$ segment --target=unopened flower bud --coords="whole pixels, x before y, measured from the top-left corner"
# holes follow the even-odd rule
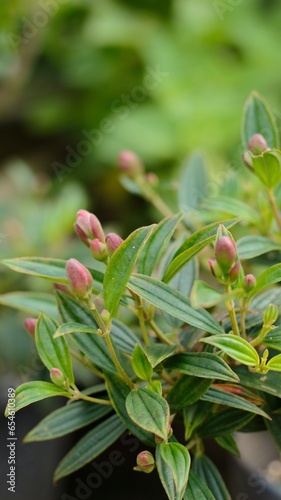
[[[50,377],[53,383],[58,386],[61,387],[64,385],[65,379],[65,378],[62,372],[57,368],[52,368],[50,371]]]
[[[111,321],[111,317],[109,311],[105,309],[103,309],[100,315],[105,324],[106,325],[110,325]]]
[[[267,150],[268,150],[268,146],[266,141],[264,137],[260,134],[259,135],[258,133],[253,135],[248,144],[248,149],[252,154],[256,156],[260,155]]]
[[[98,218],[93,214],[85,210],[78,210],[76,217],[76,221],[74,225],[75,231],[79,238],[88,246],[90,244],[89,240],[96,238],[103,242],[105,241],[104,233],[100,222]]]
[[[86,299],[90,297],[92,289],[93,279],[91,274],[86,267],[84,267],[77,259],[71,258],[73,259],[68,260],[66,264],[66,271],[70,287],[73,293],[80,299]]]
[[[34,337],[35,333],[35,331],[37,320],[36,318],[30,318],[32,317],[28,318],[24,321],[24,326],[27,332],[33,337]]]
[[[263,316],[264,325],[270,326],[274,324],[276,321],[278,317],[278,307],[274,304],[269,304],[265,310]]]
[[[247,274],[244,278],[242,284],[243,287],[245,291],[249,293],[250,292],[255,288],[256,284],[256,280],[255,276],[251,274]]]
[[[159,180],[158,176],[154,173],[153,172],[149,172],[148,174],[147,172],[146,178],[149,183],[153,186],[157,186],[159,184]]]
[[[90,250],[92,255],[96,260],[100,261],[104,261],[107,259],[108,255],[107,249],[105,244],[101,242],[97,239],[95,239],[90,242]]]
[[[153,455],[148,451],[144,451],[140,453],[139,453],[137,457],[137,466],[139,466],[135,469],[146,473],[150,473],[154,470],[155,466],[155,461]]]
[[[251,171],[253,171],[253,161],[251,155],[247,150],[246,152],[242,154],[242,159],[246,167]]]
[[[208,259],[208,264],[209,262],[210,269],[214,277],[219,280],[223,277],[223,274],[221,269],[219,265],[216,260],[212,259]]]
[[[240,273],[240,261],[237,261],[232,267],[230,271],[229,272],[229,282],[232,284],[236,282],[239,277]]]
[[[129,177],[134,178],[139,175],[144,173],[145,170],[142,162],[138,156],[134,153],[130,151],[122,151],[119,156],[119,167],[121,171],[129,176]]]
[[[93,236],[98,239],[102,242],[104,243],[105,241],[105,237],[103,229],[99,220],[94,214],[90,214],[90,216],[89,220],[92,233]]]
[[[237,251],[235,243],[230,237],[226,236],[222,236],[222,237],[218,239],[215,245],[215,256],[217,261],[223,272],[227,274],[230,270],[235,262],[237,258]]]
[[[123,240],[118,234],[114,233],[109,233],[106,237],[106,244],[109,256],[110,254],[110,257],[123,242]]]
[[[65,285],[61,283],[54,283],[54,288],[57,290],[69,295],[70,294],[70,290],[69,286]]]

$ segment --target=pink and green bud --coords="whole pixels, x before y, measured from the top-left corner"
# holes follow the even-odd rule
[[[140,175],[144,174],[145,169],[144,168],[143,164],[139,157],[134,153],[130,151],[122,151],[119,156],[119,167],[122,172],[132,178],[134,178]]]
[[[148,174],[147,172],[146,178],[150,185],[151,184],[153,186],[157,186],[159,183],[159,178],[155,173],[151,172],[149,172]]]
[[[253,172],[254,168],[253,167],[253,162],[251,154],[247,151],[246,152],[242,154],[242,159],[245,165],[249,170]]]
[[[24,326],[26,330],[30,335],[32,337],[34,337],[35,333],[35,331],[37,320],[36,318],[30,318],[32,317],[28,318],[24,321]]]
[[[62,372],[57,368],[52,368],[50,371],[50,377],[52,382],[56,385],[60,387],[64,386],[65,382],[65,378]]]
[[[61,283],[54,283],[54,287],[56,291],[57,290],[69,295],[70,293],[70,288],[68,286]]]
[[[252,274],[247,274],[244,278],[242,284],[242,285],[244,289],[248,294],[250,292],[255,288],[256,284],[256,279],[254,275]]]
[[[268,150],[268,145],[265,139],[262,135],[257,133],[253,135],[248,144],[248,150],[255,156],[261,155],[264,152]]]
[[[106,326],[110,325],[111,323],[111,316],[109,311],[105,309],[103,309],[100,315]]]
[[[90,214],[90,219],[89,217],[90,225],[93,237],[97,238],[98,239],[103,243],[105,242],[105,237],[103,229],[101,224],[99,220],[94,214]]]
[[[232,267],[230,271],[229,272],[229,280],[230,284],[231,284],[235,283],[238,279],[240,275],[240,261],[237,261]]]
[[[228,274],[230,271],[233,265],[237,259],[237,251],[235,243],[230,237],[226,236],[222,236],[222,237],[218,239],[215,245],[215,255],[217,262],[221,268],[224,274]]]
[[[73,258],[68,260],[66,264],[66,271],[70,287],[74,295],[75,295],[82,300],[87,299],[91,296],[93,281],[92,275],[91,274],[86,267],[85,267],[77,260]]]
[[[140,471],[147,473],[151,473],[154,470],[155,466],[155,461],[153,455],[148,451],[144,451],[140,453],[139,453],[137,457],[137,467],[134,469]]]
[[[278,318],[278,313],[279,315],[278,308],[275,304],[269,304],[265,310],[263,316],[264,325],[270,326],[274,324]]]
[[[209,262],[210,269],[213,275],[216,279],[220,281],[223,277],[223,274],[221,269],[219,265],[215,259],[208,259],[208,264]]]
[[[116,250],[123,242],[123,240],[118,234],[114,233],[109,233],[106,237],[106,244],[108,252],[108,253],[111,257],[112,255]]]
[[[108,257],[108,254],[107,249],[105,244],[101,242],[97,239],[95,239],[90,242],[90,248],[91,254],[96,260],[101,261],[106,261]]]
[[[75,230],[79,238],[89,247],[89,240],[96,238],[103,242],[105,241],[104,233],[100,222],[98,218],[93,214],[85,210],[78,210],[76,217],[76,221],[74,225]]]

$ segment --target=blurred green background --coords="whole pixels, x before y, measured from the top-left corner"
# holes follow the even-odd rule
[[[155,220],[155,213],[141,200],[126,192],[118,181],[117,154],[124,149],[132,149],[142,156],[148,169],[159,174],[162,193],[169,201],[176,187],[178,166],[195,150],[203,148],[214,176],[221,176],[226,167],[236,170],[241,166],[240,125],[244,102],[252,89],[258,90],[269,102],[279,124],[281,117],[281,62],[280,39],[281,9],[279,0],[244,0],[238,1],[189,0],[1,0],[0,13],[0,257],[32,255],[81,258],[87,263],[88,253],[74,237],[72,226],[76,211],[83,207],[95,212],[105,225],[125,236],[136,227]],[[24,333],[21,325],[26,316],[1,307],[1,367],[3,371],[15,370],[17,377],[21,377],[18,367],[30,363],[32,341]],[[15,274],[0,267],[1,293],[18,289],[49,290],[50,285]]]

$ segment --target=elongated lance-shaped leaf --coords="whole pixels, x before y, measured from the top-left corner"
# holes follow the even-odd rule
[[[214,198],[211,198],[206,201],[200,214],[204,216],[206,213],[207,218],[210,219],[210,213],[214,213],[218,218],[227,216],[238,217],[258,226],[260,222],[260,218],[258,212],[246,203],[238,199],[228,196],[221,195]]]
[[[275,371],[281,372],[281,354],[280,354],[273,357],[267,362],[267,366],[270,370]]]
[[[137,344],[132,354],[132,366],[134,371],[139,378],[146,381],[150,382],[153,373],[153,369],[142,347],[138,344]]]
[[[219,411],[210,414],[209,416],[200,427],[197,428],[196,432],[202,439],[209,438],[214,438],[218,436],[225,435],[235,432],[242,428],[251,421],[255,417],[252,413],[239,410],[235,408],[224,408]]]
[[[107,414],[112,411],[112,407],[108,405],[95,404],[87,401],[77,401],[67,405],[54,411],[46,417],[27,434],[24,439],[25,442],[39,441],[48,440],[63,436],[93,423]]]
[[[183,499],[186,500],[216,500],[211,491],[206,484],[199,475],[195,474],[192,470],[190,470],[188,482],[186,490]]]
[[[156,462],[158,474],[166,493],[169,500],[175,500],[176,498],[176,489],[172,471],[170,467],[168,465],[163,459],[161,453],[161,449],[160,444],[156,444]]]
[[[178,215],[168,217],[163,220],[158,224],[150,235],[146,243],[142,249],[140,253],[138,265],[138,273],[150,276],[161,257],[178,224],[182,217],[182,214],[176,214]]]
[[[139,388],[130,392],[126,399],[126,408],[129,416],[136,424],[145,430],[150,432],[158,436],[167,441],[169,430],[169,415],[170,417],[169,407],[166,400],[161,396],[151,390]]]
[[[210,387],[206,393],[201,397],[202,400],[231,407],[250,412],[251,413],[258,414],[266,418],[270,417],[260,408],[252,403],[248,401],[244,398],[221,389],[213,387]]]
[[[97,328],[93,328],[83,324],[75,322],[70,322],[66,323],[63,323],[65,324],[59,326],[54,335],[54,339],[68,334],[77,333],[97,334]]]
[[[172,477],[174,482],[175,496],[171,498],[177,500],[181,500],[185,491],[188,479],[190,466],[190,457],[189,453],[185,447],[179,443],[175,442],[168,443],[160,443],[158,446],[160,450],[161,457],[172,474]],[[167,478],[170,482],[170,474],[166,477],[161,473],[160,478],[164,487],[167,493],[169,489],[166,484]],[[159,473],[163,470],[160,466]]]
[[[226,363],[217,355],[210,353],[183,353],[177,354],[165,361],[165,368],[171,370],[188,375],[193,375],[197,377],[218,379],[222,380],[237,381],[239,380],[237,376]]]
[[[236,242],[238,253],[240,259],[251,259],[269,252],[275,250],[281,250],[281,245],[274,242],[268,238],[261,236],[254,235],[256,236],[245,236],[240,239]]]
[[[206,226],[205,227],[189,236],[176,252],[171,263],[170,264],[167,269],[164,276],[163,281],[167,283],[168,282],[196,255],[209,243],[215,238],[219,224],[223,224],[226,228],[230,228],[241,219],[238,218],[220,221]]]
[[[157,343],[153,343],[155,344],[151,344],[144,349],[147,357],[150,363],[153,368],[163,361],[173,353],[177,347],[177,346],[168,345]]]
[[[200,399],[202,395],[206,392],[212,383],[212,379],[199,378],[193,376],[183,375],[174,385],[168,394],[167,398],[172,414],[182,409],[186,406],[191,405]]]
[[[112,317],[116,314],[121,297],[125,289],[130,276],[133,270],[141,250],[144,244],[155,226],[151,226],[140,228],[133,232],[117,249],[113,254],[107,267],[104,279],[104,296],[105,308],[109,311]]]
[[[208,184],[207,170],[203,156],[200,152],[197,152],[189,158],[184,166],[180,180],[178,195],[179,208],[185,212],[185,218],[188,225],[190,225],[190,220],[192,216],[192,213],[200,208],[204,200],[208,195]]]
[[[264,98],[258,93],[255,91],[251,93],[245,105],[242,128],[242,141],[244,149],[246,149],[249,141],[253,135],[258,133],[264,136],[269,148],[279,148],[279,138],[278,129],[276,125],[274,116]]]
[[[33,403],[50,397],[57,396],[61,396],[70,397],[70,394],[63,389],[49,382],[31,381],[32,382],[27,382],[17,387],[15,393],[15,412]],[[10,410],[7,405],[5,412],[5,416],[8,416]]]
[[[256,285],[254,289],[249,294],[249,299],[252,299],[256,294],[260,292],[266,288],[275,284],[281,281],[281,264],[277,264],[265,270],[257,279]]]
[[[240,383],[244,386],[256,389],[263,392],[270,394],[279,398],[281,398],[281,374],[275,372],[275,373],[269,371],[266,375],[262,375],[257,373],[250,373],[246,366],[238,366],[233,369],[238,375],[240,379]]]
[[[41,312],[57,319],[58,315],[57,307],[54,296],[52,294],[39,292],[13,292],[9,293],[0,295],[0,304],[5,306],[14,308],[18,310],[26,312],[34,316],[38,316]]]
[[[61,478],[64,477],[81,468],[99,455],[119,438],[125,430],[125,426],[117,415],[113,415],[92,429],[81,439],[78,442],[62,460],[59,464],[54,475],[54,480],[57,481]]]
[[[143,429],[132,420],[129,416],[125,405],[126,399],[130,392],[128,385],[120,378],[120,376],[107,373],[105,378],[108,393],[113,406],[116,412],[124,423],[130,432],[137,438],[142,442],[150,446],[155,446],[155,439],[153,434]]]
[[[36,257],[23,257],[21,258],[5,259],[1,261],[4,265],[17,272],[47,279],[54,282],[67,284],[68,281],[65,269],[66,261],[59,259],[42,258]],[[97,270],[88,268],[94,279],[93,290],[99,293],[102,291],[103,273]]]
[[[36,347],[40,358],[45,366],[50,370],[53,368],[59,369],[68,380],[70,384],[74,384],[74,379],[72,367],[72,363],[68,345],[65,339],[63,338],[54,339],[54,335],[59,326],[57,322],[45,315],[41,315],[36,323],[35,336]]]
[[[240,458],[240,452],[236,442],[232,434],[227,434],[229,435],[220,436],[215,438],[215,440],[218,444],[221,447],[239,458]]]
[[[189,298],[176,290],[173,289],[166,284],[153,278],[141,275],[133,275],[128,284],[128,288],[138,295],[165,312],[167,312],[173,316],[180,319],[184,322],[213,334],[218,334],[223,332],[222,328],[207,311],[200,309],[194,310],[191,306]]]
[[[192,464],[192,472],[193,472],[200,477],[210,490],[214,496],[215,500],[231,500],[231,497],[221,476],[218,470],[214,464],[206,455],[203,455],[199,457],[194,457]]]
[[[236,335],[231,334],[219,335],[205,338],[200,340],[219,348],[229,356],[239,362],[248,366],[255,366],[259,364],[259,356],[257,352],[252,345],[242,338]]]

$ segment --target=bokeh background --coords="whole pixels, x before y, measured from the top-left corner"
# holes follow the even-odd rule
[[[228,169],[237,170],[241,165],[240,127],[243,105],[251,90],[256,89],[268,100],[279,124],[281,120],[281,56],[280,45],[281,5],[277,0],[75,0],[1,0],[0,7],[0,258],[34,255],[68,258],[74,256],[88,263],[89,255],[74,237],[73,226],[76,210],[86,208],[96,213],[107,229],[118,231],[123,237],[138,226],[158,220],[156,213],[139,198],[125,190],[119,181],[117,158],[121,150],[130,149],[140,154],[148,168],[159,176],[161,194],[171,203],[177,183],[178,169],[190,154],[199,149],[205,153],[214,176]],[[22,324],[26,315],[0,306],[0,362],[1,386],[14,385],[41,375],[32,341],[23,330]],[[0,293],[16,290],[50,290],[49,284],[14,274],[0,266]],[[6,396],[4,391],[1,397],[4,404]]]

